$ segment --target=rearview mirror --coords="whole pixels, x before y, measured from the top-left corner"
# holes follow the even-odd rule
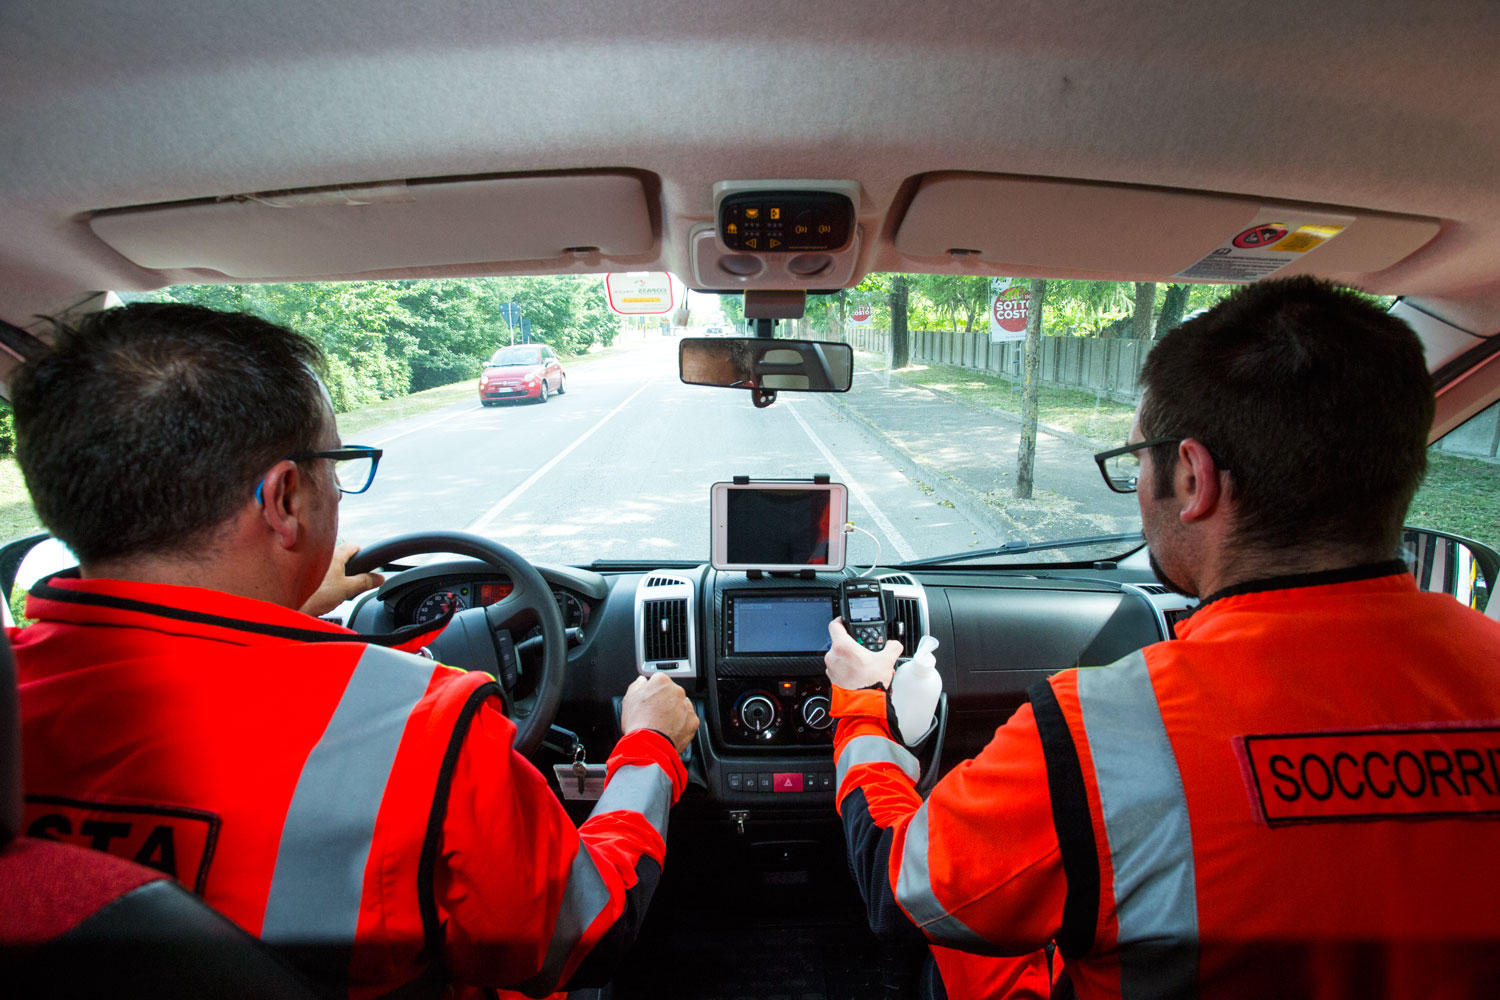
[[[1406,527],[1403,532],[1402,555],[1422,591],[1447,593],[1466,605],[1482,612],[1486,610],[1500,566],[1500,553],[1476,541],[1433,529]]]
[[[679,342],[679,372],[681,381],[687,384],[732,388],[788,391],[847,392],[852,384],[852,349],[849,345],[830,342],[757,338],[717,338],[685,338]]]

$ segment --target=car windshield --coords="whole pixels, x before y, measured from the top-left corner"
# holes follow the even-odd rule
[[[803,319],[778,322],[775,336],[847,343],[855,352],[854,386],[846,393],[782,392],[772,405],[757,409],[748,391],[686,385],[677,377],[680,338],[746,330],[741,296],[687,293],[685,316],[619,316],[610,311],[599,276],[376,282],[337,285],[183,286],[128,296],[247,309],[301,330],[325,346],[327,379],[344,441],[380,447],[385,454],[371,490],[341,500],[341,533],[364,543],[418,529],[457,529],[494,537],[532,560],[564,564],[696,564],[709,560],[711,487],[735,479],[805,479],[824,474],[848,487],[848,564],[1045,564],[1117,558],[1141,544],[1137,497],[1109,489],[1092,455],[1125,443],[1136,401],[1136,377],[1157,336],[1227,294],[1228,287],[875,274],[855,289],[809,298]],[[564,369],[557,379],[500,385],[477,379],[487,367],[539,363],[541,343],[553,347]],[[1040,320],[1028,377],[1027,319]],[[525,334],[531,345],[506,343]]]
[[[538,348],[523,346],[513,346],[500,349],[493,354],[486,365],[492,367],[533,366],[541,363],[541,354]]]

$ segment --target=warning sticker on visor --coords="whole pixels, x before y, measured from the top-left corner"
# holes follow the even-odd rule
[[[1438,725],[1356,731],[1241,736],[1233,742],[1257,822],[1276,827],[1283,824],[1460,818],[1500,818],[1500,722],[1478,724]]]

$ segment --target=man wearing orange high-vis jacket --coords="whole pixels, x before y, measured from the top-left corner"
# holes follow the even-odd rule
[[[991,955],[1022,955],[1054,941],[1080,997],[1473,997],[1493,994],[1500,970],[1500,625],[1441,594],[1422,594],[1397,555],[1404,513],[1423,474],[1433,401],[1419,342],[1407,327],[1349,292],[1304,278],[1249,286],[1162,339],[1142,370],[1143,397],[1125,447],[1098,457],[1107,482],[1118,491],[1138,490],[1145,536],[1160,580],[1203,601],[1172,641],[1152,645],[1110,666],[1063,671],[1037,687],[981,754],[945,775],[925,801],[916,796],[917,761],[890,736],[886,692],[900,648],[868,653],[831,624],[839,806],[857,879],[878,933],[924,932],[949,995],[988,995],[970,985]]]
[[[28,835],[80,842],[169,872],[238,924],[275,946],[331,991],[354,998],[513,990],[533,996],[604,981],[635,937],[663,865],[668,812],[687,781],[679,755],[698,725],[684,692],[665,678],[639,679],[627,690],[603,795],[582,828],[576,828],[540,773],[519,754],[493,677],[448,668],[414,652],[429,634],[366,637],[310,616],[379,581],[342,574],[353,547],[335,548],[339,496],[370,485],[376,455],[351,482],[335,474],[333,459],[347,459],[307,340],[254,318],[180,306],[133,305],[97,315],[59,334],[54,351],[27,366],[13,383],[20,461],[43,521],[78,554],[82,567],[33,587],[26,612],[37,623],[11,633],[18,661]],[[117,446],[83,461],[90,439],[116,434]]]

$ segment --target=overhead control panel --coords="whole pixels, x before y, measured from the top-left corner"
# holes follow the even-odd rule
[[[787,253],[798,252],[832,252],[843,248],[850,240],[854,223],[854,204],[841,192],[803,191],[745,191],[725,196],[718,204],[717,229],[720,240],[729,249],[740,252]]]
[[[689,236],[694,287],[700,290],[731,291],[742,289],[832,289],[851,284],[860,250],[859,183],[843,180],[775,179],[722,181],[713,185],[713,221],[695,224]]]

